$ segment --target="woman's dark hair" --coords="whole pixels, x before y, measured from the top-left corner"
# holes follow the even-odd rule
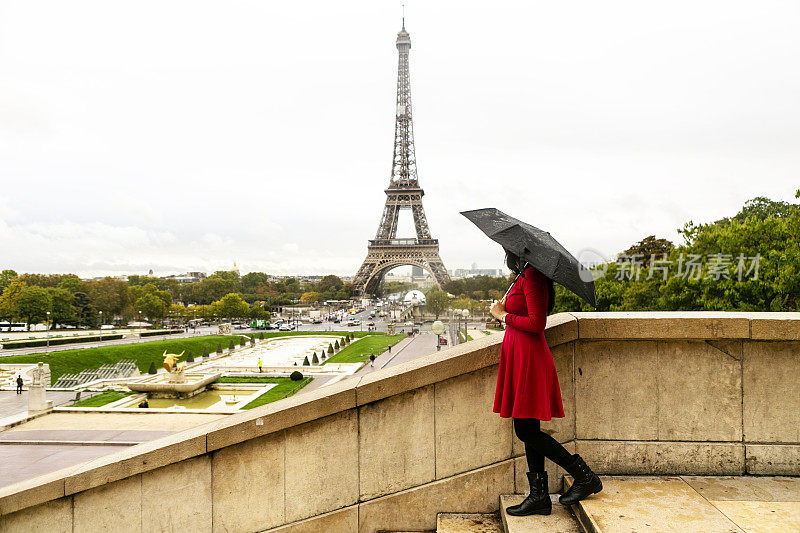
[[[536,268],[524,261],[518,256],[512,252],[506,250],[506,264],[511,271],[516,274],[519,275],[523,273],[523,269],[527,266],[534,269]],[[555,290],[553,281],[549,277],[545,276],[548,288],[548,307],[547,312],[548,314],[553,310],[555,302]]]

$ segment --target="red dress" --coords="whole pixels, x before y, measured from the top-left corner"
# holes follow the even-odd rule
[[[532,267],[525,269],[524,276],[519,276],[506,297],[506,328],[502,344],[495,398],[493,410],[502,417],[525,418],[535,418],[544,421],[564,416],[559,383],[552,355],[546,342],[544,334],[549,295],[546,277]]]

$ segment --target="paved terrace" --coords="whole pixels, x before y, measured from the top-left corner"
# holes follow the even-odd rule
[[[523,443],[515,439],[510,421],[491,412],[501,336],[492,335],[125,449],[97,459],[0,489],[0,525],[4,531],[30,530],[37,527],[51,531],[142,530],[333,532],[421,531],[435,529],[439,512],[489,513],[498,511],[500,496],[526,491]],[[600,474],[628,476],[798,476],[800,469],[800,313],[576,313],[550,316],[545,332],[559,372],[567,417],[543,425],[555,438],[584,456]],[[561,487],[560,470],[549,463],[553,492]]]

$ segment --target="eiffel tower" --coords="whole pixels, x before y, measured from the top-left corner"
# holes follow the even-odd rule
[[[423,190],[418,183],[415,155],[410,87],[409,63],[410,37],[405,28],[403,19],[403,26],[397,37],[396,45],[399,53],[394,151],[391,176],[389,186],[385,191],[387,198],[375,239],[369,241],[368,254],[353,280],[353,290],[358,295],[374,294],[381,285],[386,273],[393,268],[402,265],[418,266],[428,271],[440,286],[451,281],[440,257],[438,240],[432,238],[422,203]],[[400,210],[411,209],[417,238],[396,238]]]

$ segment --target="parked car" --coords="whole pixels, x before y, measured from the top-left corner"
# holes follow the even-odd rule
[[[368,326],[372,327],[376,325],[375,324],[373,321],[370,321],[368,324]]]
[[[279,331],[291,331],[295,328],[289,324],[283,324],[278,327]]]

